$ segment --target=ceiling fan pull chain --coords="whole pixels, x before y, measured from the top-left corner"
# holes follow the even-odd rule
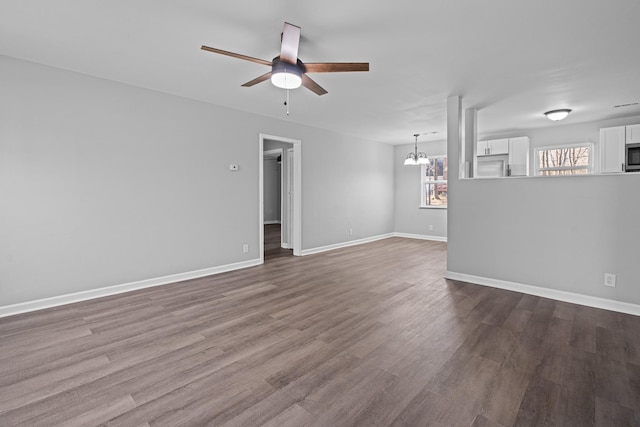
[[[289,94],[290,90],[288,89],[286,89],[286,99],[285,103],[286,107],[286,115],[288,115],[290,114],[289,109],[289,105],[290,101]]]

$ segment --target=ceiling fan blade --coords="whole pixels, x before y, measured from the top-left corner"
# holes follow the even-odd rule
[[[369,71],[369,63],[306,63],[304,64],[306,72],[310,73],[333,72],[346,72],[365,71]]]
[[[328,93],[327,91],[310,78],[305,74],[302,74],[302,86],[303,86],[308,89],[320,96],[325,94]]]
[[[250,87],[269,79],[273,73],[269,72],[268,72],[250,81],[243,84],[242,86],[245,87]]]
[[[202,45],[201,48],[203,50],[228,56],[253,62],[269,66],[271,66],[273,62],[251,57],[231,52]]]
[[[285,22],[282,34],[281,49],[280,60],[293,64],[297,64],[300,35],[300,27]]]

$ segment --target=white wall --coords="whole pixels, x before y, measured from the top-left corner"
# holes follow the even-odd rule
[[[420,175],[421,167],[417,166],[404,166],[403,163],[408,153],[414,151],[414,144],[407,144],[394,146],[394,159],[395,177],[394,191],[395,197],[394,206],[395,232],[441,239],[447,239],[447,209],[420,208],[421,188],[421,179]],[[417,144],[419,151],[423,151],[429,156],[446,155],[446,141],[425,142]],[[429,231],[429,225],[433,225],[433,231]]]
[[[305,146],[303,137],[303,175],[302,179],[303,229],[302,244],[303,248],[315,248],[389,233],[393,232],[393,146],[385,144],[376,144],[341,135],[336,135],[310,147]],[[349,236],[349,228],[353,229],[353,234]]]
[[[477,180],[459,180],[450,172],[448,256],[448,270],[452,272],[564,291],[640,305],[640,279],[638,273],[640,254],[637,237],[640,233],[640,174],[623,174],[615,176],[539,177]],[[597,141],[598,127],[619,124],[621,120],[588,124],[557,126],[528,132],[533,144],[545,145],[563,142]],[[604,272],[617,274],[617,288],[603,287]],[[455,149],[449,141],[449,150]]]
[[[302,140],[302,248],[306,249],[348,241],[345,230],[351,223],[358,238],[393,232],[393,147],[313,128],[272,119],[58,69],[0,56],[0,291],[0,306],[246,261],[258,259],[258,170],[260,133]],[[229,163],[240,164],[240,171],[229,172]],[[242,254],[242,244],[249,243],[250,253]],[[363,161],[354,165],[351,159],[358,154]]]

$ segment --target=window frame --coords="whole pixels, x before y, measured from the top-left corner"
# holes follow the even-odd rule
[[[583,143],[561,144],[538,147],[534,147],[533,151],[534,167],[534,176],[539,177],[562,177],[571,176],[590,175],[595,173],[594,166],[595,162],[594,155],[595,157],[594,143],[590,142],[581,142]],[[589,149],[589,162],[587,166],[573,167],[557,167],[540,169],[540,152],[551,150],[566,149],[577,148],[579,147],[585,147]],[[543,175],[542,176],[541,171],[564,171],[579,170],[582,169],[586,169],[586,174],[565,174]]]
[[[427,180],[426,173],[427,164],[421,164],[420,167],[420,174],[421,178],[420,183],[420,189],[421,193],[420,198],[420,209],[447,209],[448,205],[448,199],[447,201],[447,205],[433,205],[427,204],[426,187],[427,184],[446,184],[448,187],[448,179],[431,180]],[[428,155],[429,160],[434,159],[447,159],[447,154],[443,154],[439,155]]]

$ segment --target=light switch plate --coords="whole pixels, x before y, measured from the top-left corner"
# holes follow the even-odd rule
[[[238,164],[230,164],[229,166],[229,170],[232,171],[238,171],[239,169],[239,168]]]

